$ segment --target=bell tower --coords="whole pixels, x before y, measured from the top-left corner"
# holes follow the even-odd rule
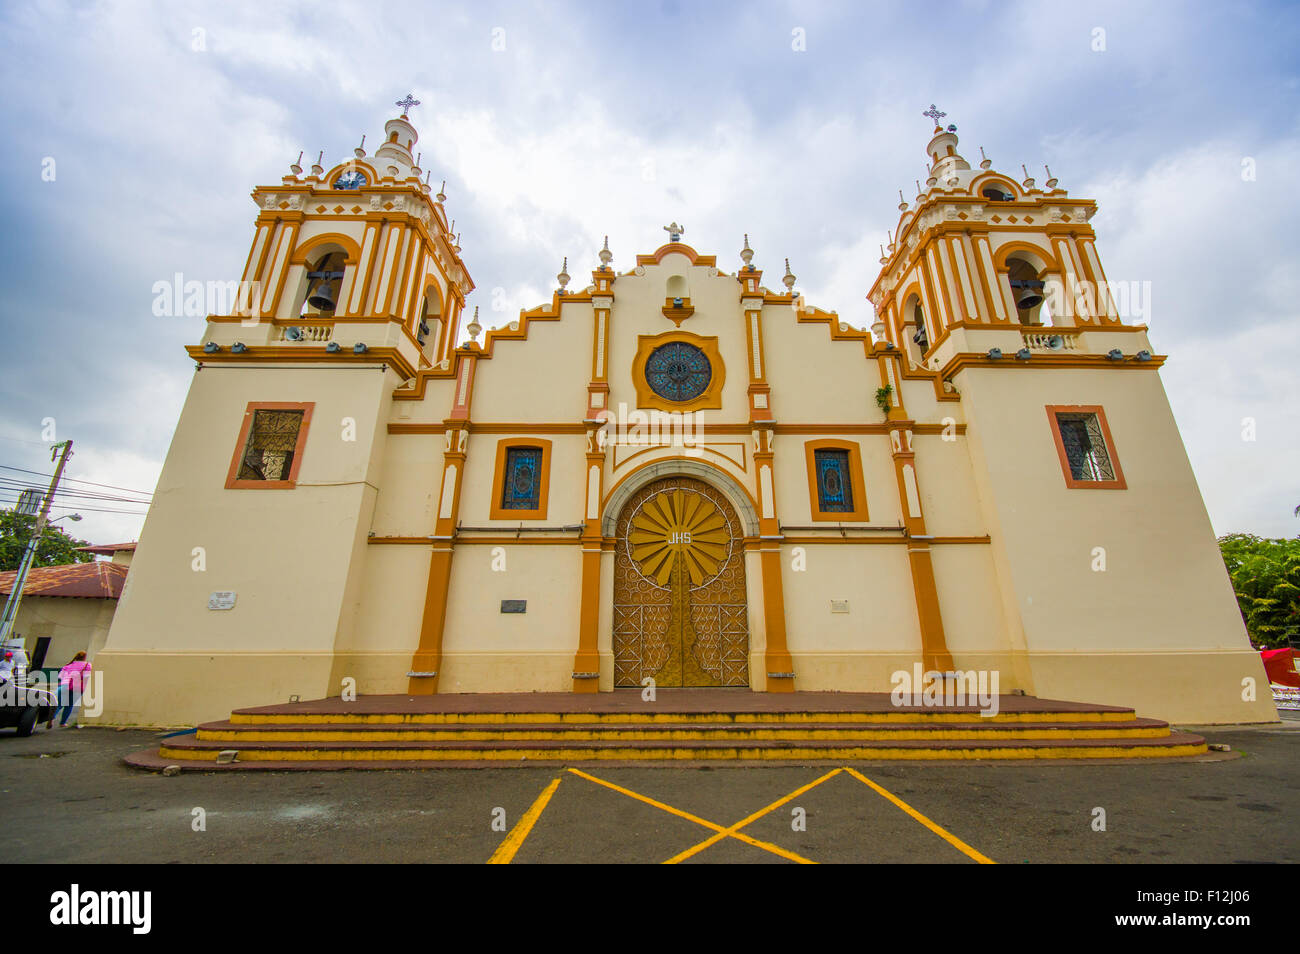
[[[1011,659],[1027,691],[1049,699],[1103,698],[1118,704],[1139,696],[1137,686],[1164,686],[1175,712],[1179,694],[1194,692],[1219,700],[1224,722],[1272,719],[1271,704],[1242,691],[1243,680],[1262,679],[1258,655],[1252,652],[1213,532],[1158,372],[1167,357],[1153,352],[1148,335],[1149,283],[1107,281],[1090,222],[1098,208],[1092,200],[1070,196],[1049,171],[1041,186],[1023,165],[1019,177],[995,169],[983,152],[976,169],[959,153],[956,125],[940,126],[941,113],[933,107],[924,114],[936,123],[927,147],[928,175],[912,203],[899,194],[900,217],[869,295],[877,314],[876,332],[904,358],[904,377],[928,377],[961,420],[981,517],[989,535]]]
[[[327,169],[322,152],[304,174],[300,155],[279,183],[254,188],[257,216],[249,255],[228,311],[208,315],[201,340],[186,348],[195,372],[141,537],[130,588],[146,596],[121,599],[105,648],[96,660],[125,699],[147,699],[159,685],[202,695],[208,686],[238,686],[234,697],[211,702],[215,712],[258,699],[338,695],[344,678],[357,675],[356,617],[367,568],[367,541],[383,476],[393,392],[422,374],[449,372],[466,295],[474,288],[447,216],[443,189],[434,192],[419,165],[418,134],[407,112],[419,103],[409,96],[396,104],[404,111],[385,123],[385,140],[369,158],[363,143]],[[140,714],[120,710],[105,717],[139,722]]]

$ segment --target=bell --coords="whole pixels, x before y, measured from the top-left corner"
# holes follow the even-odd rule
[[[1021,310],[1029,310],[1041,304],[1044,299],[1035,286],[1042,286],[1040,282],[1021,281],[1012,283],[1015,290],[1015,299],[1017,308]]]
[[[308,304],[320,311],[335,311],[336,304],[331,287],[331,283],[329,279],[320,281],[308,299]]]

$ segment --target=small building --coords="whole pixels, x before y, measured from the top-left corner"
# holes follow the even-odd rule
[[[33,669],[63,666],[80,650],[92,658],[105,643],[127,575],[135,543],[80,548],[83,551],[108,556],[108,560],[33,568],[29,571],[14,629],[15,637],[21,639]],[[0,599],[8,599],[14,585],[16,571],[0,572]]]

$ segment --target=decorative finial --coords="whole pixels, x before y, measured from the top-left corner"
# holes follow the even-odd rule
[[[291,164],[290,169],[295,176],[301,174],[302,170],[301,161],[302,161],[303,151],[300,151],[297,160]]]
[[[674,221],[669,225],[662,228],[669,233],[670,242],[676,242],[680,241],[682,234],[686,229]]]
[[[892,230],[887,230],[888,243],[887,247],[891,253],[895,250],[895,243],[892,236]]]
[[[900,188],[899,193],[900,202],[898,207],[900,211],[906,211],[908,207],[908,203],[905,199],[903,195],[902,190]]]
[[[571,277],[567,272],[567,256],[565,256],[563,262],[561,272],[556,275],[559,285],[559,290],[561,294],[567,294],[566,287]]]
[[[363,134],[360,145],[354,150],[354,155],[358,158],[364,158],[366,154],[364,146],[366,136]]]
[[[1023,186],[1027,191],[1033,189],[1035,185],[1035,180],[1028,174],[1026,166],[1022,162],[1022,171],[1026,177],[1023,182]]]
[[[459,254],[461,252],[460,237],[460,233],[456,233],[453,242],[452,249],[455,253]]]
[[[408,93],[406,97],[402,100],[396,101],[395,105],[403,108],[402,118],[408,118],[407,113],[411,107],[421,105],[420,101],[414,99],[412,94]]]
[[[1052,176],[1050,169],[1045,163],[1044,167],[1048,177],[1045,182],[1046,189],[1052,190],[1055,189],[1058,183],[1058,179]]]
[[[476,340],[478,335],[482,329],[478,320],[479,312],[478,306],[476,305],[470,324],[467,327],[470,337],[471,343],[477,344]]]
[[[932,103],[928,111],[924,111],[921,115],[931,118],[934,122],[936,126],[936,129],[939,128],[939,120],[947,115],[947,113],[938,110],[936,106]]]
[[[601,263],[601,269],[604,270],[608,268],[613,257],[608,244],[608,236],[605,235],[603,247],[597,255]]]
[[[883,246],[881,244],[880,249],[881,256],[878,263],[882,265],[887,264],[888,260]]]
[[[443,180],[441,184],[439,192],[434,196],[439,203],[444,203],[446,199],[445,190],[445,180]]]
[[[754,253],[750,246],[747,233],[744,233],[744,246],[739,255],[747,268],[752,268],[751,263]]]
[[[782,280],[789,293],[793,293],[793,288],[796,281],[796,276],[792,273],[788,258],[785,258],[785,274]]]
[[[987,170],[991,165],[991,160],[986,157],[983,147],[980,145],[980,152],[981,156],[980,169]]]
[[[323,150],[321,150],[316,161],[311,168],[313,175],[319,176],[323,174],[324,170],[322,163],[323,157]]]

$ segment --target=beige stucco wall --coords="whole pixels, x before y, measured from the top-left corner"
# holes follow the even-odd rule
[[[1276,718],[1270,697],[1241,701],[1241,679],[1249,675],[1266,684],[1258,655],[1252,652],[1214,535],[1158,376],[1150,371],[1062,369],[1049,372],[973,368],[960,373],[957,383],[969,410],[968,436],[978,492],[1003,569],[999,579],[1021,620],[1038,695],[1067,691],[1075,698],[1113,678],[1117,686],[1147,684],[1152,702],[1204,721],[1261,721]],[[1070,489],[1066,485],[1047,414],[1047,405],[1102,405],[1127,487],[1122,490]],[[1079,680],[1067,675],[1067,659],[1079,663]],[[1101,554],[1104,550],[1105,571],[1092,569]],[[1231,706],[1211,701],[1234,697]]]
[[[51,638],[44,661],[44,668],[59,668],[68,663],[77,652],[86,651],[91,661],[105,643],[117,604],[116,599],[77,598],[24,595],[15,621],[14,634],[22,638],[29,659],[33,659],[37,641],[45,636]]]
[[[243,672],[238,694],[265,702],[287,701],[281,687],[293,683],[305,697],[326,694],[335,642],[355,623],[354,607],[359,598],[366,540],[382,470],[379,440],[396,374],[375,367],[264,369],[211,366],[196,373],[171,446],[107,644],[97,660],[106,677],[104,721],[182,722],[201,712],[216,717],[228,686],[219,680],[203,679],[176,654],[195,654],[211,658],[250,654],[269,658]],[[294,490],[227,490],[224,485],[248,401],[316,402]],[[156,679],[185,686],[193,699],[170,708],[158,702]],[[206,608],[210,592],[230,589],[237,593],[235,608],[217,612]],[[141,665],[139,653],[170,654]],[[356,440],[348,440],[344,420],[351,419]]]
[[[453,561],[439,690],[455,692],[522,691],[568,691],[571,687],[579,608],[581,548],[572,544],[547,545],[525,544],[517,545],[466,545],[457,547]],[[501,613],[502,600],[526,600],[526,611],[521,614]]]

